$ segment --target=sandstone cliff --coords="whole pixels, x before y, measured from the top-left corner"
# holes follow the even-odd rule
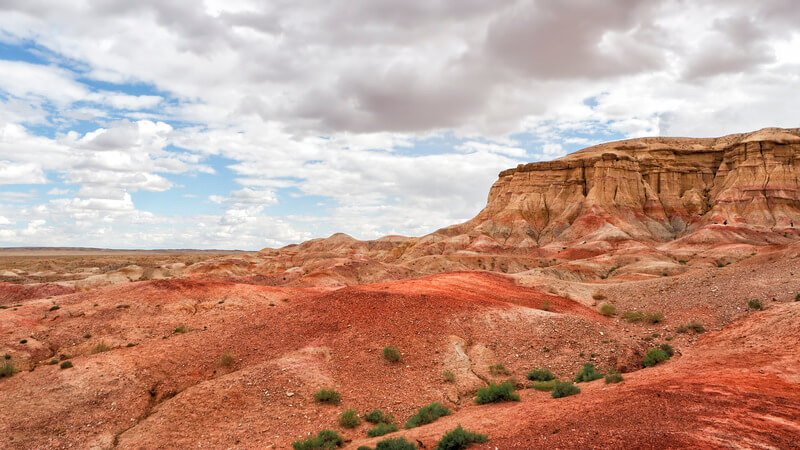
[[[446,235],[467,233],[473,236],[470,242],[492,240],[491,244],[503,248],[523,248],[540,247],[555,241],[561,242],[629,239],[662,242],[678,238],[709,224],[726,222],[732,226],[747,227],[759,230],[782,230],[790,226],[790,220],[800,222],[800,129],[773,129],[712,139],[670,138],[644,138],[608,143],[585,149],[553,161],[526,164],[502,172],[490,191],[487,205],[472,221],[437,232]]]

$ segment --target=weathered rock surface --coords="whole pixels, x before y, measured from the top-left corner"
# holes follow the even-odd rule
[[[447,230],[447,234],[475,234],[470,243],[489,237],[502,247],[526,248],[543,246],[555,241],[634,239],[638,240],[667,241],[684,236],[708,224],[721,223],[771,231],[786,229],[800,217],[800,130],[766,129],[751,133],[732,135],[715,139],[668,138],[645,138],[608,143],[588,148],[553,161],[527,164],[502,172],[490,192],[487,207],[472,220]]]

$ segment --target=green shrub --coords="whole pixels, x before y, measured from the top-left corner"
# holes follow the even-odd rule
[[[185,333],[190,330],[188,328],[188,327],[184,325],[181,325],[176,328],[175,327],[174,333],[177,334]]]
[[[54,365],[58,364],[58,360],[57,359],[53,359],[47,363],[49,364],[47,365]]]
[[[386,360],[393,363],[399,362],[401,359],[401,355],[398,349],[394,347],[387,346],[383,348],[383,355]]]
[[[321,403],[326,403],[336,405],[340,404],[341,397],[340,393],[332,389],[323,389],[316,392],[313,396],[314,400]]]
[[[486,387],[478,389],[475,401],[478,404],[484,404],[507,401],[520,401],[520,397],[519,394],[515,393],[513,385],[509,382],[504,382],[500,384],[491,383]]]
[[[86,333],[83,337],[86,339],[88,339],[92,337],[92,335],[88,333]]]
[[[14,374],[18,372],[10,360],[5,360],[3,364],[0,367],[0,378],[9,377],[13,376]]]
[[[574,395],[580,393],[580,389],[571,382],[566,382],[556,381],[552,394],[552,398],[560,398],[569,396]]]
[[[476,443],[484,443],[489,441],[488,436],[464,430],[459,424],[455,429],[445,434],[436,446],[436,450],[460,450],[465,449]]]
[[[503,364],[497,364],[489,366],[489,370],[491,374],[496,375],[508,375],[509,373],[507,369],[505,368]]]
[[[374,450],[371,447],[367,446],[360,446],[355,450]]]
[[[413,450],[418,449],[416,445],[408,441],[402,437],[396,438],[391,438],[380,441],[376,444],[375,450]]]
[[[378,408],[374,410],[363,415],[365,421],[375,424],[380,423],[391,423],[394,421],[394,417],[390,414],[386,414]]]
[[[693,320],[676,328],[676,331],[680,333],[687,333],[688,331],[692,331],[699,334],[706,331],[702,323]]]
[[[232,356],[229,351],[225,351],[218,357],[217,362],[217,366],[220,367],[230,367],[232,366],[234,362],[234,358]]]
[[[586,382],[595,380],[603,377],[604,375],[595,369],[592,363],[585,363],[580,371],[576,375],[574,379],[575,382]]]
[[[388,423],[379,423],[373,428],[367,431],[367,436],[371,437],[375,437],[382,436],[389,433],[393,432],[398,431],[398,427],[394,424]]]
[[[795,295],[794,300],[796,302],[800,301],[800,292],[799,292]]]
[[[90,353],[95,354],[105,352],[111,350],[109,346],[102,342],[100,342],[92,349]]]
[[[74,367],[71,361],[65,361],[60,364],[60,369],[66,369]]]
[[[362,422],[358,415],[356,411],[352,409],[347,409],[340,415],[338,421],[340,425],[346,428],[355,428]]]
[[[601,314],[607,317],[611,317],[616,315],[616,307],[610,304],[605,304],[601,306],[600,311]]]
[[[416,414],[409,418],[405,425],[406,429],[412,428],[431,423],[441,417],[450,415],[451,411],[437,402],[435,402],[419,409]]]
[[[549,380],[547,381],[538,381],[534,383],[532,387],[537,390],[542,391],[551,391],[554,389],[555,385],[558,382],[555,380]]]
[[[18,342],[21,344],[26,344],[28,342],[27,339],[23,339]]]
[[[445,371],[444,373],[443,371],[443,378],[445,382],[447,382],[451,383],[455,381],[455,376],[453,372],[449,371]]]
[[[549,381],[555,379],[551,371],[547,369],[543,368],[536,368],[527,374],[527,379],[534,381]]]
[[[673,348],[670,344],[664,343],[660,345],[660,347],[670,358],[675,355],[674,354],[674,350]]]
[[[618,383],[622,381],[623,381],[623,376],[613,368],[611,368],[608,373],[605,377],[605,384]]]
[[[4,359],[8,360],[12,358],[10,354],[5,354],[4,357]]]
[[[761,300],[757,299],[753,299],[748,301],[748,308],[754,310],[762,310],[764,309],[764,305],[762,304]]]
[[[642,362],[645,367],[651,367],[656,365],[661,362],[668,360],[670,357],[663,349],[659,348],[653,348],[648,351],[645,357]]]
[[[294,450],[318,450],[333,449],[343,445],[344,441],[340,435],[335,430],[321,430],[317,436],[311,437],[303,441],[296,441],[292,444]]]
[[[644,314],[644,320],[649,323],[654,324],[660,323],[664,321],[665,318],[663,314],[659,312],[648,312]]]
[[[631,323],[639,322],[643,320],[644,318],[644,314],[640,312],[630,311],[625,311],[622,315],[623,319],[624,319]]]
[[[55,305],[50,308],[49,307],[49,311],[54,311],[60,309],[60,307],[56,305]]]

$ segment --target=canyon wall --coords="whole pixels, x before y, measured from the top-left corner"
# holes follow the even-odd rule
[[[755,132],[712,139],[670,138],[644,138],[608,143],[585,149],[553,161],[526,164],[502,172],[490,191],[487,205],[472,221],[440,231],[446,234],[464,232],[489,236],[503,247],[538,247],[552,242],[599,238],[665,241],[675,239],[706,224],[719,223],[769,230],[783,229],[800,220],[800,129],[766,129]]]

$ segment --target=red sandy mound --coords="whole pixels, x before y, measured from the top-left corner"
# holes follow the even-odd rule
[[[345,405],[362,410],[381,407],[404,420],[421,405],[437,400],[456,408],[470,401],[472,391],[490,378],[489,365],[501,363],[520,380],[532,365],[545,365],[564,375],[579,367],[578,352],[597,353],[597,363],[627,365],[645,348],[612,330],[599,315],[567,300],[517,286],[507,277],[475,273],[459,273],[402,282],[331,290],[285,288],[172,280],[136,283],[44,300],[29,301],[17,311],[5,310],[0,335],[21,369],[36,365],[34,372],[23,372],[1,382],[14,409],[0,412],[0,433],[8,437],[11,447],[119,444],[124,447],[146,447],[153,442],[169,442],[177,448],[202,442],[215,446],[243,445],[287,447],[293,440],[334,421],[341,408],[316,405],[310,398],[317,389],[334,386],[342,394]],[[402,363],[392,364],[382,360],[381,348],[395,345],[403,355]],[[63,370],[45,363],[51,359],[70,359],[76,367]],[[232,367],[217,367],[217,360],[226,350],[235,358]],[[92,355],[91,351],[100,341],[114,349]],[[456,384],[442,381],[445,369],[456,373]],[[549,301],[553,313],[527,307],[541,305]],[[175,329],[183,325],[190,331],[176,334]],[[364,430],[346,432],[354,438]],[[48,311],[54,302],[60,309]]]
[[[24,285],[0,282],[0,305],[10,305],[18,303],[24,300],[41,298],[52,296],[62,295],[74,292],[74,288],[57,284],[53,284],[49,283]]]
[[[432,448],[445,432],[461,424],[464,428],[489,435],[492,441],[473,449],[582,448],[626,447],[635,448],[798,448],[800,435],[800,364],[797,359],[800,342],[800,302],[774,308],[739,321],[722,331],[704,335],[696,347],[687,350],[681,358],[627,375],[621,384],[605,385],[602,380],[579,384],[583,392],[572,397],[553,399],[546,393],[525,391],[521,402],[469,407],[427,426],[391,435],[401,435]],[[379,439],[353,441],[351,446],[372,444]]]

